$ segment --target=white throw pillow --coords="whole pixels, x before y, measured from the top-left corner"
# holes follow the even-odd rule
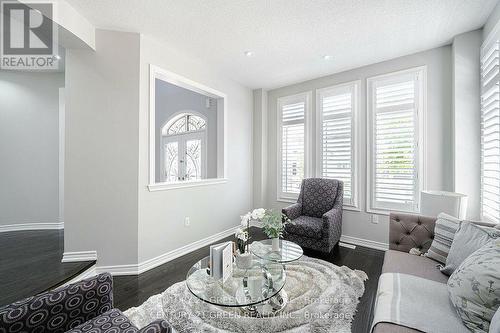
[[[447,275],[451,275],[456,268],[470,255],[488,243],[493,239],[500,237],[500,231],[497,229],[489,227],[480,226],[467,221],[463,221],[455,235],[447,257],[445,267],[441,268],[441,272]]]
[[[500,333],[500,307],[496,312],[490,324],[489,333]]]
[[[474,332],[488,332],[490,322],[500,305],[500,239],[490,241],[490,242],[469,256],[464,261],[453,273],[447,283],[450,299],[465,326]]]

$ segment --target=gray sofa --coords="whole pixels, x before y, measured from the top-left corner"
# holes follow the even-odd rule
[[[412,255],[408,253],[412,248],[417,248],[423,253],[427,252],[431,244],[434,237],[434,229],[437,218],[410,214],[390,213],[389,240],[389,249],[385,255],[382,273],[401,273],[421,277],[430,280],[442,283],[447,283],[449,277],[441,272],[438,267],[439,263],[427,257]],[[373,333],[418,333],[420,331],[390,323],[379,323],[373,328]],[[484,226],[492,227],[492,224],[475,221],[473,223]],[[428,301],[432,303],[432,299]]]
[[[416,276],[443,283],[447,283],[448,277],[437,268],[438,262],[423,256],[409,255],[410,248],[417,248],[424,252],[428,250],[434,237],[434,229],[436,218],[417,215],[391,213],[390,218],[389,245],[389,250],[385,253],[384,264],[382,269],[382,273],[402,273]],[[374,328],[373,333],[416,333],[421,331],[389,323],[379,323]]]

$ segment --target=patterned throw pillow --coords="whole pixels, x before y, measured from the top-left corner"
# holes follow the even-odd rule
[[[441,272],[447,275],[451,275],[453,272],[468,256],[488,243],[492,240],[500,237],[500,232],[498,229],[487,227],[477,225],[467,221],[463,221],[454,238],[446,260],[446,265],[441,270]]]
[[[491,241],[469,256],[453,273],[447,283],[450,299],[465,326],[474,332],[487,332],[491,321],[500,304],[500,240],[496,239]]]
[[[433,241],[428,251],[425,256],[435,260],[443,264],[445,264],[452,243],[455,235],[457,231],[460,226],[461,221],[456,218],[444,213],[440,213],[435,224],[434,237]]]

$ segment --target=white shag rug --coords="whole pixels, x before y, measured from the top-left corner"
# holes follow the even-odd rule
[[[351,269],[345,266],[339,267],[322,260],[304,257],[300,260],[286,265],[287,273],[285,288],[289,298],[288,304],[280,314],[274,317],[264,318],[254,318],[243,315],[238,308],[223,308],[211,305],[198,299],[189,292],[184,281],[175,284],[162,293],[151,297],[139,307],[128,309],[125,313],[137,327],[142,328],[154,320],[161,318],[167,320],[179,333],[204,332],[224,333],[235,332],[249,332],[270,333],[281,332],[296,333],[300,332],[329,333],[350,332],[351,323],[361,296],[365,291],[364,282],[368,277],[363,271]]]

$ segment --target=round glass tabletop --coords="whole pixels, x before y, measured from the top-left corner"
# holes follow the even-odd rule
[[[256,256],[262,259],[278,263],[284,263],[291,262],[297,260],[301,258],[303,254],[303,249],[298,245],[290,241],[280,239],[279,244],[280,244],[279,251],[272,251],[272,240],[270,239],[260,241],[256,241],[250,244],[250,251]]]
[[[208,303],[220,306],[231,307],[242,307],[255,305],[264,302],[268,300],[280,292],[285,283],[286,275],[283,265],[272,262],[262,262],[258,260],[254,260],[250,269],[239,269],[234,263],[232,276],[224,282],[220,279],[215,279],[209,275],[209,257],[205,257],[192,266],[187,274],[186,283],[190,292],[198,298]]]

